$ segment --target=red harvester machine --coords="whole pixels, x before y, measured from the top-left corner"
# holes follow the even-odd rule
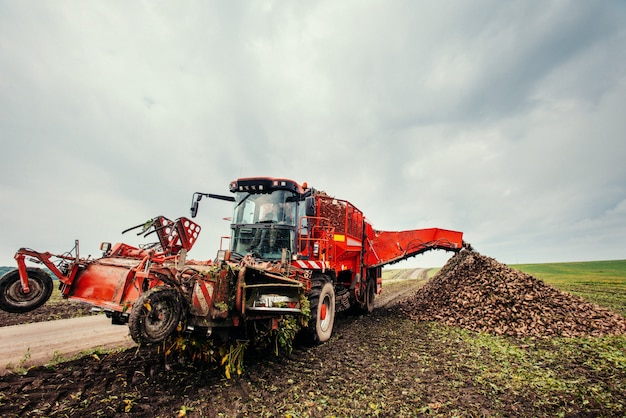
[[[160,216],[126,231],[139,230],[138,235],[156,235],[158,242],[137,248],[126,244],[102,244],[103,256],[96,259],[79,257],[78,242],[70,253],[59,255],[22,248],[14,255],[19,267],[0,278],[0,309],[17,313],[30,311],[46,303],[52,291],[54,281],[44,269],[26,266],[27,259],[46,266],[58,280],[62,297],[88,303],[105,311],[114,324],[128,324],[131,336],[139,345],[160,343],[178,330],[221,338],[248,338],[260,329],[275,330],[283,319],[296,317],[305,325],[302,330],[314,344],[325,341],[331,337],[336,312],[352,309],[370,312],[376,295],[382,291],[381,270],[383,266],[434,249],[440,249],[457,252],[463,248],[462,233],[438,228],[393,232],[375,230],[360,210],[350,203],[287,179],[259,177],[237,179],[230,184],[231,196],[194,192],[191,213],[193,219],[203,197],[232,201],[234,206],[229,249],[219,250],[216,260],[201,262],[186,259],[186,255],[198,238],[201,227],[184,216],[174,221]]]

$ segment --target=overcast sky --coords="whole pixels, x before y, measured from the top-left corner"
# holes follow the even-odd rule
[[[504,263],[521,263],[626,259],[626,1],[361,1],[40,1],[0,0],[0,265],[14,265],[13,255],[20,246],[63,254],[80,238],[82,255],[99,256],[100,241],[140,243],[135,234],[120,235],[123,230],[157,215],[188,216],[193,191],[228,194],[228,182],[241,176],[289,177],[356,204],[377,229],[396,230],[436,227],[457,230],[479,251]],[[203,199],[197,221],[204,227],[191,258],[214,259],[221,236],[229,234],[230,203]],[[413,258],[407,266],[443,265],[450,254],[437,252]]]

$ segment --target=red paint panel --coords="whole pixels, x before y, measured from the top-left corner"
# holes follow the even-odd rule
[[[125,285],[130,272],[129,267],[123,266],[106,265],[94,263],[89,265],[83,270],[78,272],[73,282],[70,290],[68,294],[69,298],[75,297],[95,305],[112,303],[117,304],[121,302]]]

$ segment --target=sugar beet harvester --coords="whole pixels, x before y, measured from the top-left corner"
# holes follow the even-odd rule
[[[195,217],[200,200],[205,197],[230,201],[234,204],[229,249],[219,250],[216,260],[200,262],[186,259],[186,255],[197,240],[201,227],[184,216],[173,221],[161,216],[125,231],[139,230],[138,235],[156,235],[158,242],[137,247],[121,243],[113,245],[102,243],[102,258],[80,258],[77,241],[73,251],[59,255],[22,248],[15,255],[18,268],[5,274],[0,280],[0,309],[15,313],[28,312],[44,304],[52,294],[53,280],[44,269],[26,266],[26,260],[42,264],[58,279],[62,297],[90,304],[105,311],[114,324],[128,324],[131,337],[139,344],[156,344],[178,331],[198,333],[225,341],[231,338],[252,338],[261,330],[277,330],[284,318],[297,318],[302,332],[314,344],[330,339],[336,313],[352,309],[370,313],[376,295],[380,293],[382,285],[381,270],[383,266],[434,249],[458,251],[463,248],[462,233],[435,228],[394,232],[375,230],[360,210],[349,202],[286,179],[260,177],[238,179],[230,183],[231,196],[194,192],[190,217]]]

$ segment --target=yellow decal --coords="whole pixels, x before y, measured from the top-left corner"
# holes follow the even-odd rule
[[[341,242],[345,242],[345,235],[339,234],[334,234],[333,238],[335,242],[336,241]]]

